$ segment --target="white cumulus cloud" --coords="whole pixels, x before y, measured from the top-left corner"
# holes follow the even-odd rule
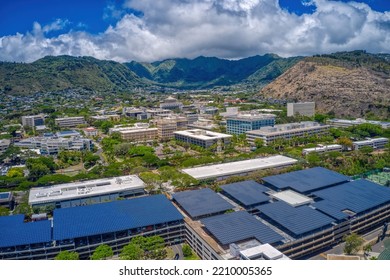
[[[316,8],[312,14],[297,15],[281,8],[276,0],[144,0],[126,0],[124,7],[139,11],[142,16],[138,17],[132,14],[123,14],[114,26],[110,26],[101,34],[91,34],[80,31],[70,31],[55,37],[48,37],[47,32],[60,30],[70,22],[63,19],[42,27],[39,23],[34,23],[32,31],[27,33],[0,37],[0,61],[21,61],[30,62],[47,55],[57,55],[64,54],[78,56],[93,56],[100,59],[109,59],[122,62],[131,60],[144,61],[153,61],[176,57],[214,56],[234,59],[258,54],[275,53],[283,56],[306,55],[348,50],[365,49],[370,52],[390,52],[390,12],[376,12],[364,3],[321,0],[303,1]]]

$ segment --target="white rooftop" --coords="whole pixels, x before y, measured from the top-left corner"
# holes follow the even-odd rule
[[[367,144],[380,142],[385,141],[383,142],[387,142],[390,140],[387,138],[382,137],[380,138],[376,138],[370,139],[359,141],[354,141],[353,144]]]
[[[187,174],[197,179],[203,179],[214,178],[223,176],[239,174],[252,171],[270,168],[274,168],[296,164],[297,160],[284,156],[278,155],[264,158],[259,158],[222,164],[210,165],[200,167],[184,169],[182,171]]]
[[[230,138],[233,136],[232,135],[215,132],[199,129],[191,129],[193,130],[177,131],[173,133],[201,140],[210,140],[224,138]]]
[[[340,149],[344,148],[340,145],[336,144],[331,144],[333,145],[327,145],[311,148],[306,148],[301,151],[306,152],[308,153],[311,152],[317,152],[326,151],[334,149]]]
[[[304,131],[313,129],[318,128],[328,128],[331,126],[327,125],[323,125],[317,122],[307,121],[303,122],[297,123],[290,123],[271,126],[266,126],[259,129],[246,132],[247,134],[258,135],[271,136],[286,133],[290,133],[300,131]]]
[[[285,202],[294,207],[295,207],[311,203],[314,201],[310,198],[306,196],[291,190],[288,190],[279,192],[275,193],[272,193],[271,196],[272,197]]]
[[[270,260],[289,260],[289,258],[281,252],[269,244],[265,244],[254,247],[244,250],[240,251],[240,255],[245,259],[257,259],[262,258]]]
[[[103,179],[92,180],[80,182],[55,185],[41,188],[34,188],[30,190],[29,199],[29,204],[33,205],[36,204],[47,203],[56,201],[60,201],[68,199],[72,199],[114,193],[127,190],[138,189],[144,188],[144,182],[136,175],[125,176]]]

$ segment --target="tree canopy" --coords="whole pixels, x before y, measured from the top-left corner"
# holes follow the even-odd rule
[[[77,252],[61,251],[55,258],[55,260],[79,260],[79,254]]]
[[[364,240],[362,237],[355,233],[353,233],[351,234],[346,236],[342,239],[345,241],[344,253],[348,255],[352,255],[355,254],[361,249],[364,242]]]
[[[91,257],[91,260],[103,260],[109,258],[113,256],[113,251],[111,247],[105,244],[101,244],[103,245],[98,246],[95,250]]]

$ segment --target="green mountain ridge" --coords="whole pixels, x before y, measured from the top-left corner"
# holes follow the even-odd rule
[[[194,59],[171,59],[150,63],[141,63],[133,61],[125,65],[140,77],[150,80],[158,84],[162,84],[167,86],[191,89],[192,88],[208,88],[218,86],[228,86],[238,84],[243,82],[247,83],[251,81],[259,83],[258,79],[265,84],[276,77],[272,74],[266,75],[256,74],[261,69],[277,61],[282,65],[279,69],[278,75],[286,69],[284,63],[291,64],[291,61],[297,62],[299,58],[282,58],[274,54],[267,54],[262,56],[259,55],[237,60],[230,60],[213,57],[207,57],[201,56]],[[261,80],[266,77],[266,81]]]
[[[92,57],[48,56],[31,63],[20,63],[0,62],[0,93],[18,94],[23,95],[39,92],[51,92],[69,89],[85,89],[99,93],[112,92],[131,92],[135,88],[143,88],[153,90],[160,88],[175,88],[179,90],[192,89],[208,89],[219,87],[256,91],[273,82],[287,71],[302,61],[310,61],[320,64],[331,64],[349,68],[364,67],[385,76],[390,73],[389,64],[390,54],[369,54],[363,51],[352,51],[306,57],[297,57],[283,58],[273,54],[259,55],[236,60],[231,60],[201,56],[194,59],[178,58],[149,63],[135,62],[121,63],[105,60],[99,60]]]
[[[43,92],[58,91],[70,88],[81,88],[99,92],[127,90],[129,88],[148,85],[143,81],[123,64],[112,61],[99,60],[92,57],[52,56],[48,56],[31,63],[16,63],[0,62],[0,92],[23,94],[28,94],[36,92]]]

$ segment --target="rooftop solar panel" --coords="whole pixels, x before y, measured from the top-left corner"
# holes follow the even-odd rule
[[[258,204],[269,201],[270,198],[264,193],[270,190],[266,187],[252,180],[246,181],[229,184],[221,186],[222,190],[246,207]]]
[[[239,211],[203,219],[201,221],[207,229],[223,245],[227,245],[233,243],[255,238],[262,243],[269,243],[271,244],[280,242],[284,238],[251,215],[244,211]]]
[[[320,167],[316,167],[309,169],[296,171],[279,175],[270,176],[262,178],[265,183],[273,186],[278,189],[282,189],[291,188],[299,192],[304,193],[309,192],[330,186],[346,182],[350,180],[349,177],[327,169]]]
[[[313,209],[308,206],[293,207],[282,201],[277,202],[259,206],[256,208],[261,212],[260,215],[265,217],[277,226],[291,234],[295,237],[299,237],[314,231],[320,230],[331,225],[335,220],[323,214],[318,211]]]
[[[173,199],[193,218],[209,215],[222,212],[234,208],[234,206],[229,203],[213,191],[210,189],[206,188],[204,189],[189,191],[180,192],[173,195]]]
[[[57,209],[54,211],[53,236],[54,240],[61,240],[112,232],[158,224],[173,221],[183,220],[183,216],[179,212],[165,196],[161,195],[150,196],[128,200],[117,201],[80,207]]]
[[[318,197],[324,199],[312,205],[320,210],[337,219],[342,219],[347,217],[342,211],[345,210],[349,210],[358,214],[379,206],[390,202],[390,189],[367,180],[357,180],[323,190],[312,193]]]
[[[13,246],[33,244],[51,242],[51,224],[49,220],[44,221],[24,223],[24,215],[16,215],[10,216],[0,217],[0,247],[9,247]]]

